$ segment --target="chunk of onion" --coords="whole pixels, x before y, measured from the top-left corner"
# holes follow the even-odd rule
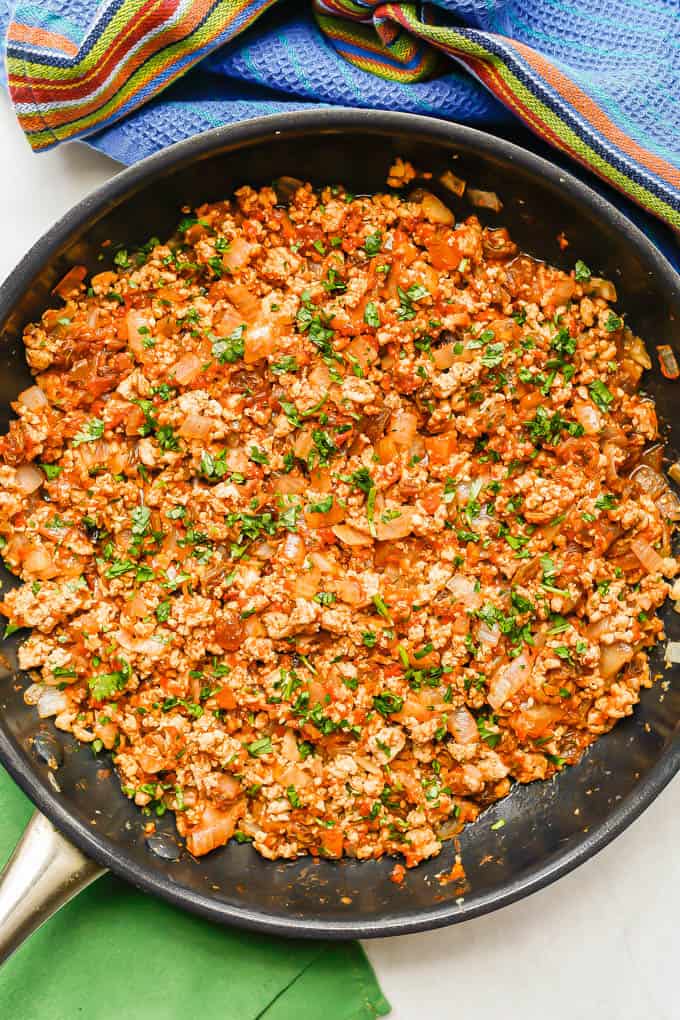
[[[361,585],[356,579],[350,578],[342,578],[335,581],[335,590],[340,600],[350,605],[356,606],[362,604],[365,600],[364,592]]]
[[[615,285],[611,281],[596,277],[592,277],[588,282],[584,283],[583,288],[586,293],[602,298],[607,301],[613,302],[617,302],[617,293]]]
[[[294,762],[300,761],[300,755],[296,738],[295,733],[292,729],[287,728],[282,739],[281,749],[283,756],[287,761]]]
[[[451,210],[438,198],[433,194],[429,192],[425,192],[422,199],[421,205],[426,218],[433,223],[451,226],[455,223],[455,217]]]
[[[454,175],[451,171],[447,169],[440,175],[439,179],[441,184],[458,197],[462,196],[465,190],[466,185],[466,181]]]
[[[587,435],[594,435],[600,432],[602,425],[602,420],[599,412],[591,403],[578,401],[574,402],[573,409],[574,416],[582,427]]]
[[[647,494],[653,499],[662,492],[666,485],[665,481],[662,475],[646,464],[640,464],[633,472],[631,477],[643,492]]]
[[[310,599],[317,593],[321,575],[319,569],[315,567],[308,571],[303,571],[295,580],[294,588],[296,597]]]
[[[665,654],[665,659],[667,663],[677,664],[680,663],[680,642],[674,641],[669,641],[667,644]]]
[[[363,546],[372,544],[373,539],[367,534],[347,525],[335,525],[332,530],[336,537],[344,544],[351,546]]]
[[[45,685],[41,683],[33,683],[24,692],[23,698],[25,703],[32,706],[37,704],[45,688]]]
[[[221,811],[209,803],[204,811],[200,821],[187,836],[186,843],[188,851],[195,856],[201,856],[220,846],[224,845],[233,835],[238,819],[243,813],[244,806],[242,802],[238,802],[226,811]]]
[[[184,355],[174,366],[174,375],[177,382],[181,385],[186,385],[194,381],[200,373],[202,363],[199,357],[195,354],[190,352]]]
[[[163,652],[165,645],[161,642],[152,638],[136,638],[128,631],[120,629],[112,635],[120,646],[131,652],[135,652],[151,656],[158,656]]]
[[[395,540],[403,538],[409,535],[413,529],[413,519],[412,514],[407,508],[403,507],[398,511],[399,516],[387,521],[380,520],[376,522],[376,536],[381,541]]]
[[[630,545],[631,550],[648,573],[663,573],[664,565],[664,560],[649,543],[641,539],[637,538],[631,540]]]
[[[182,437],[188,439],[207,440],[214,432],[216,423],[214,419],[205,417],[193,412],[188,414],[186,418],[180,427],[179,432]]]
[[[488,627],[483,621],[478,628],[477,635],[479,642],[488,646],[493,647],[497,644],[500,637],[500,631],[497,625],[494,624],[492,627]]]
[[[481,592],[476,592],[474,580],[464,575],[457,574],[450,578],[446,583],[446,588],[451,592],[455,599],[463,603],[466,608],[478,608],[482,602]]]
[[[68,708],[69,700],[65,693],[53,687],[46,687],[42,692],[37,703],[38,714],[40,718],[46,718],[57,715]]]
[[[236,237],[230,244],[228,249],[224,253],[222,257],[222,263],[225,269],[232,270],[239,268],[249,260],[252,251],[254,250],[252,245],[242,237]]]
[[[603,646],[601,652],[600,657],[599,670],[603,677],[607,679],[615,675],[625,664],[631,660],[634,654],[634,650],[631,646],[624,642],[616,642],[615,644]]]
[[[475,719],[465,706],[461,706],[450,715],[448,721],[448,727],[449,731],[454,737],[457,742],[464,744],[478,742],[479,734]]]
[[[130,348],[136,356],[141,356],[145,350],[143,342],[144,338],[149,335],[150,331],[148,322],[144,315],[137,309],[131,309],[127,312],[126,319],[126,323],[128,335],[128,343]]]
[[[526,653],[522,653],[508,664],[500,668],[491,681],[489,688],[488,701],[492,708],[498,709],[520,689],[527,681],[531,674],[531,665]]]
[[[267,541],[263,541],[256,544],[251,547],[251,552],[257,559],[264,560],[271,559],[274,554],[273,548]]]
[[[15,477],[17,486],[23,493],[29,494],[37,490],[43,483],[44,477],[40,470],[33,464],[24,464],[17,468]]]
[[[39,546],[32,549],[26,556],[24,560],[24,570],[25,574],[42,580],[48,580],[56,576],[60,571],[45,548]]]
[[[473,206],[480,208],[486,208],[499,213],[503,207],[502,203],[495,192],[468,188],[467,195],[469,200]]]
[[[21,392],[18,397],[18,402],[28,409],[36,411],[44,407],[48,404],[48,398],[39,386],[34,385]]]
[[[306,549],[304,541],[300,535],[296,533],[288,532],[284,544],[283,552],[285,557],[293,563],[299,565],[304,561],[306,553]]]
[[[680,519],[680,500],[675,492],[667,488],[659,497],[656,501],[658,508],[665,517],[675,521]]]

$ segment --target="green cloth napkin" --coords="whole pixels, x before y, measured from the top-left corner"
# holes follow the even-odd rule
[[[108,875],[101,878],[63,908],[24,944],[0,970],[0,1015],[17,1020],[153,1020],[289,1020],[371,1020],[391,1010],[359,943],[329,943],[279,939],[226,928],[187,914]],[[6,862],[32,812],[33,806],[0,767],[0,862]]]

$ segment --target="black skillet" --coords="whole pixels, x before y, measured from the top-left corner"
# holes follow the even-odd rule
[[[213,920],[283,935],[338,938],[384,936],[456,923],[502,906],[543,887],[595,854],[635,819],[673,777],[680,764],[680,685],[675,684],[676,667],[665,670],[660,650],[653,655],[653,668],[671,682],[644,692],[635,713],[596,743],[578,764],[550,782],[515,787],[509,797],[484,813],[459,839],[467,883],[441,882],[438,876],[451,867],[454,849],[448,843],[441,856],[409,872],[400,888],[389,879],[393,860],[366,863],[301,860],[291,863],[265,862],[251,847],[232,844],[196,861],[177,843],[171,818],[160,818],[153,851],[142,830],[146,821],[121,793],[105,754],[97,756],[38,717],[21,699],[30,678],[6,668],[0,682],[0,760],[44,815],[89,857],[144,890]],[[21,329],[51,302],[50,289],[72,264],[86,263],[94,272],[106,264],[96,259],[105,240],[128,247],[171,234],[184,205],[222,198],[244,183],[259,186],[285,174],[319,183],[341,182],[358,194],[384,189],[387,168],[396,154],[436,173],[447,166],[474,187],[496,191],[505,205],[501,215],[480,212],[484,223],[506,225],[524,251],[568,269],[581,257],[597,275],[614,279],[629,324],[653,346],[680,341],[680,278],[637,228],[602,198],[567,173],[509,143],[474,130],[423,117],[364,110],[325,109],[259,119],[206,133],[174,146],[121,173],[75,207],[36,244],[0,290],[1,345],[0,410],[3,431],[10,416],[9,401],[31,381],[22,354]],[[645,383],[667,425],[670,443],[680,449],[679,389],[653,369]],[[668,606],[663,613],[669,637],[680,638],[680,619]],[[6,640],[3,652],[14,665],[20,634]],[[475,211],[465,200],[450,199],[459,219]],[[55,771],[44,760],[54,748],[62,763]],[[556,238],[563,231],[570,244],[563,252]],[[3,570],[4,587],[13,581]]]

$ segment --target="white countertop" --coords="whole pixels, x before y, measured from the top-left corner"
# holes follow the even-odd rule
[[[598,1020],[678,1020],[680,1009],[677,978],[680,904],[680,782],[677,778],[640,820],[595,858],[548,889],[499,912],[446,930],[366,943],[366,948],[393,1008],[392,1020]],[[0,278],[4,278],[29,247],[56,219],[87,192],[116,172],[117,164],[76,142],[39,156],[31,154],[3,95],[0,101],[0,180],[5,184],[0,195]]]

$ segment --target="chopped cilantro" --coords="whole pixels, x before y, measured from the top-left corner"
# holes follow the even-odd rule
[[[382,246],[382,232],[377,228],[373,233],[369,234],[364,241],[363,247],[367,255],[370,257],[377,255],[380,251]]]
[[[93,418],[86,422],[73,438],[72,445],[76,447],[84,443],[89,443],[94,442],[102,438],[104,431],[104,422],[98,418]]]
[[[399,712],[403,709],[404,700],[403,698],[391,692],[387,691],[373,697],[373,708],[385,717]]]
[[[244,337],[246,326],[241,325],[225,338],[221,338],[211,337],[212,343],[212,354],[220,364],[234,363],[243,358],[245,349],[245,344]]]
[[[366,305],[364,313],[364,322],[372,328],[378,328],[381,324],[381,320],[379,310],[377,306],[374,302],[370,301]]]
[[[604,383],[599,379],[592,382],[589,387],[589,392],[592,400],[601,411],[608,412],[610,405],[614,399],[612,394]]]
[[[273,749],[270,737],[266,736],[252,742],[246,746],[249,755],[253,757],[259,757],[266,754],[272,753]]]

